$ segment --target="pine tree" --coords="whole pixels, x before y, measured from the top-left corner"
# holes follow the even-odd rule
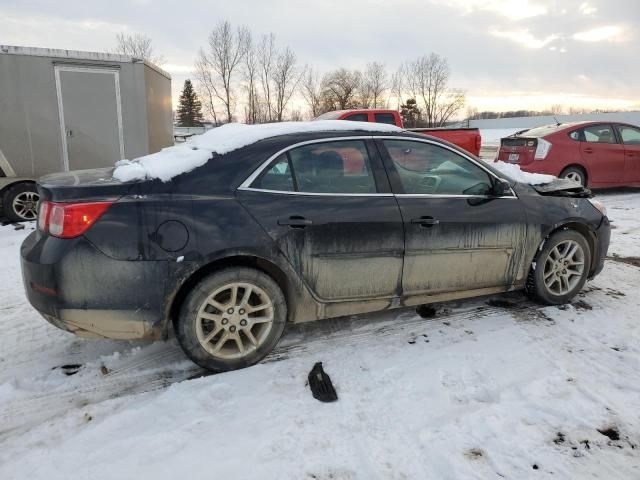
[[[201,104],[190,80],[185,79],[183,90],[179,98],[179,104],[177,110],[178,126],[183,127],[189,127],[202,126],[203,117]]]
[[[415,99],[412,98],[407,100],[405,104],[401,105],[401,109],[400,114],[402,118],[404,126],[408,128],[412,128],[417,127],[421,120],[421,110],[417,107],[417,103]]]

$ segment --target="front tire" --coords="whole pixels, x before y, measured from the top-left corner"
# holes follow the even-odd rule
[[[535,268],[531,269],[527,283],[527,291],[534,299],[549,305],[556,305],[568,303],[583,287],[588,277],[591,263],[591,253],[589,245],[583,235],[573,230],[564,230],[552,234],[547,240],[535,260]]]
[[[12,222],[31,221],[37,219],[37,206],[39,198],[35,184],[28,182],[22,182],[11,186],[3,193],[2,203],[5,216]]]
[[[182,348],[192,361],[204,368],[217,372],[239,369],[255,364],[264,358],[275,346],[283,333],[287,316],[287,307],[283,293],[275,281],[263,272],[245,267],[235,267],[221,270],[206,277],[193,288],[183,303],[176,326],[176,336]]]

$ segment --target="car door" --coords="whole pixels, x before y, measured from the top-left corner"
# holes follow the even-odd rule
[[[611,125],[609,124],[599,124],[583,127],[583,138],[581,144],[581,155],[588,168],[589,180],[589,184],[612,184],[620,182],[623,177],[625,169],[625,153],[624,146],[619,143]]]
[[[238,189],[237,195],[241,202],[262,226],[317,298],[322,301],[394,297],[399,295],[403,259],[404,237],[402,219],[374,145],[364,138],[306,142],[281,153],[267,163]]]
[[[617,125],[616,128],[623,143],[625,151],[625,166],[623,179],[623,183],[636,183],[640,182],[640,128],[624,125]]]
[[[465,290],[505,289],[518,282],[522,282],[526,271],[524,263],[527,228],[524,211],[518,199],[512,192],[497,197],[490,194],[497,179],[477,162],[449,147],[427,140],[387,139],[377,141],[386,166],[394,193],[400,207],[405,226],[405,258],[402,283],[403,295],[432,294]]]

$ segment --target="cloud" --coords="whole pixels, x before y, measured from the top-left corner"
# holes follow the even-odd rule
[[[583,3],[579,6],[579,12],[583,14],[583,15],[590,16],[594,15],[598,10],[598,9],[587,2]]]
[[[503,31],[493,28],[489,30],[492,35],[499,38],[504,38],[512,41],[528,49],[539,49],[544,47],[556,40],[560,38],[560,36],[556,34],[547,35],[545,38],[537,38],[526,29],[511,31]]]
[[[599,42],[604,41],[617,42],[624,41],[624,34],[625,32],[623,27],[615,25],[610,25],[594,28],[589,30],[578,32],[573,35],[573,39],[580,41],[591,42]]]
[[[514,20],[519,20],[544,15],[548,13],[548,8],[539,2],[533,2],[529,0],[445,0],[445,3],[450,6],[462,10],[468,14],[478,11],[483,11],[488,12]]]

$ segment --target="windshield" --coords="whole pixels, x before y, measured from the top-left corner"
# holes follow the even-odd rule
[[[534,128],[520,132],[514,135],[520,137],[543,137],[547,135],[551,134],[563,129],[567,128],[570,124],[553,124],[551,125],[547,125]]]

